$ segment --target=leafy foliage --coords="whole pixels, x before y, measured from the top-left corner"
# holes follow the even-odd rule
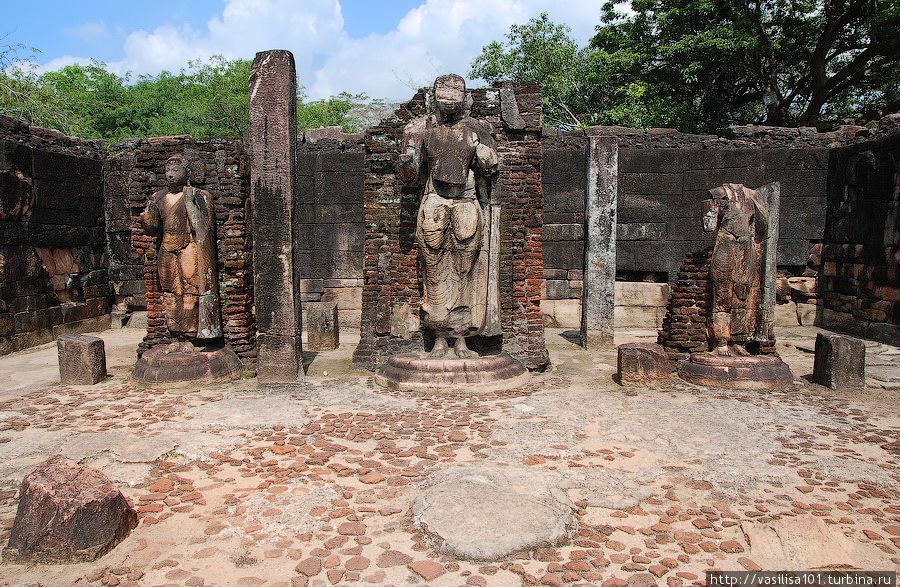
[[[221,56],[215,56],[206,61],[190,61],[178,75],[165,71],[157,75],[142,75],[132,82],[132,75],[119,76],[109,71],[104,64],[95,61],[88,65],[69,65],[59,70],[37,75],[31,54],[25,60],[20,56],[25,47],[7,45],[0,52],[0,113],[21,118],[34,125],[50,127],[88,139],[120,140],[125,138],[187,134],[197,137],[223,136],[240,137],[249,129],[249,95],[248,82],[252,61],[242,59],[228,60]],[[365,94],[341,94],[326,100],[306,101],[302,89],[298,94],[298,127],[302,130],[319,126],[337,125],[353,133],[371,122],[387,107],[382,101],[369,99]]]
[[[552,22],[546,12],[524,25],[512,25],[505,43],[493,42],[483,48],[481,54],[472,62],[469,77],[483,79],[491,83],[503,80],[519,82],[530,81],[540,81],[542,86],[544,114],[550,123],[561,126],[580,125],[582,121],[576,113],[591,115],[593,89],[583,82],[587,69],[586,49],[580,49],[577,44],[569,35],[570,27]]]
[[[731,124],[810,125],[826,126],[847,119],[873,120],[900,107],[897,81],[900,69],[900,6],[878,0],[633,0],[630,12],[616,11],[618,3],[606,2],[596,31],[587,48],[579,48],[568,36],[568,29],[549,20],[546,15],[510,29],[506,42],[487,45],[472,65],[471,76],[485,79],[540,80],[550,103],[548,123],[564,124],[617,124],[640,127],[671,126],[684,131],[716,132]],[[560,110],[572,115],[568,121],[559,115]]]

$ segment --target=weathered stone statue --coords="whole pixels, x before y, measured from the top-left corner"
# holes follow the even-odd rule
[[[146,233],[158,237],[159,246],[157,260],[158,273],[167,327],[174,341],[172,351],[182,347],[187,343],[222,337],[219,306],[215,230],[215,215],[212,196],[209,192],[188,186],[189,173],[182,156],[176,155],[169,158],[166,164],[166,178],[169,186],[153,194],[140,218]]]
[[[769,324],[764,320],[762,288],[765,270],[766,247],[776,245],[768,242],[769,216],[767,205],[760,192],[738,184],[725,184],[710,191],[711,198],[704,201],[704,231],[715,232],[715,243],[710,262],[711,306],[708,329],[710,340],[717,354],[724,356],[732,355],[745,356],[750,354],[745,348],[748,341],[767,341]]]
[[[499,158],[495,142],[495,130],[490,123],[472,118],[466,111],[467,98],[464,80],[458,75],[439,76],[434,83],[434,112],[411,121],[404,127],[397,175],[408,185],[425,184],[417,215],[416,236],[423,289],[421,308],[423,326],[434,332],[434,346],[429,353],[401,353],[392,355],[375,370],[375,381],[384,386],[404,390],[444,388],[495,389],[520,385],[530,376],[525,366],[505,352],[481,356],[467,347],[466,336],[494,336],[502,334],[499,307],[499,231],[500,213],[498,177]]]
[[[167,346],[158,345],[142,353],[132,372],[132,377],[146,385],[234,379],[244,369],[241,360],[225,343],[220,321],[215,230],[216,226],[213,199],[210,193],[188,185],[188,171],[182,156],[176,154],[167,160],[165,170],[168,187],[153,194],[140,218],[147,234],[158,237],[157,271],[161,292],[166,325],[173,342]]]
[[[762,345],[768,346],[770,353],[774,351],[770,337],[773,321],[780,186],[776,182],[754,189],[731,183],[710,190],[710,198],[703,202],[703,228],[708,232],[715,232],[715,241],[711,257],[708,282],[710,307],[707,335],[713,353],[694,353],[679,367],[679,376],[693,383],[748,388],[770,388],[790,385],[794,379],[790,369],[776,354],[763,354]]]
[[[411,121],[404,129],[403,144],[405,151],[400,154],[399,173],[405,183],[414,184],[424,172],[425,186],[417,217],[416,237],[423,276],[423,324],[434,331],[435,343],[430,354],[432,358],[444,357],[450,350],[447,339],[454,339],[452,352],[461,359],[478,356],[467,348],[465,336],[499,333],[498,303],[491,282],[496,280],[496,268],[492,276],[491,252],[491,230],[496,231],[497,212],[491,209],[493,182],[498,163],[492,124],[469,117],[465,111],[465,81],[459,76],[451,74],[438,77],[434,84],[435,113]]]

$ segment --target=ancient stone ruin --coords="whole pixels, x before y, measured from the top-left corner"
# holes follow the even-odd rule
[[[329,584],[366,583],[699,585],[708,569],[892,568],[900,563],[895,390],[899,387],[900,135],[890,119],[879,128],[843,127],[834,131],[734,127],[723,137],[604,126],[565,131],[543,127],[540,85],[508,82],[472,89],[458,75],[442,75],[374,126],[353,134],[334,127],[297,131],[295,62],[288,50],[257,53],[250,76],[250,130],[245,139],[162,137],[107,143],[83,141],[0,116],[0,355],[0,446],[0,577],[14,584]]]

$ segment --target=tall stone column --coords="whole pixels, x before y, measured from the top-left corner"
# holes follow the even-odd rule
[[[297,144],[296,99],[297,84],[294,57],[288,50],[275,50],[256,53],[250,76],[251,191],[253,210],[253,251],[255,303],[258,328],[258,379],[266,381],[293,382],[303,377],[301,338],[301,313],[299,293],[299,273],[294,257],[292,237],[293,207],[296,194],[295,167]]]
[[[589,137],[586,152],[585,221],[584,264],[581,331],[583,346],[588,349],[612,348],[614,333],[614,300],[616,264],[617,182],[618,158],[618,146],[616,137],[593,137]]]

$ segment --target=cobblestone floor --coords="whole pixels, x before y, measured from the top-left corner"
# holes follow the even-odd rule
[[[95,386],[62,386],[55,379],[55,347],[47,346],[0,358],[0,541],[5,545],[16,509],[18,482],[39,462],[57,451],[99,468],[116,481],[139,512],[140,523],[128,539],[95,563],[47,566],[0,564],[0,585],[325,585],[350,583],[464,585],[653,584],[676,586],[701,583],[707,569],[806,568],[828,564],[888,571],[900,567],[900,409],[895,381],[900,373],[900,352],[893,346],[870,344],[867,357],[877,376],[864,391],[837,392],[809,383],[815,328],[779,331],[779,350],[798,378],[793,389],[778,392],[734,391],[688,385],[676,378],[653,389],[624,388],[613,383],[615,353],[589,353],[570,343],[572,332],[549,331],[548,343],[554,367],[518,389],[480,395],[395,392],[376,387],[369,376],[348,368],[352,344],[314,357],[305,383],[263,386],[250,379],[201,389],[149,389],[126,380],[140,332],[105,332],[112,378]],[[475,469],[502,475],[522,494],[571,503],[578,525],[577,536],[566,546],[519,553],[495,563],[464,562],[441,556],[412,524],[410,506],[422,489],[456,471]],[[646,339],[652,332],[617,332],[617,342]]]

